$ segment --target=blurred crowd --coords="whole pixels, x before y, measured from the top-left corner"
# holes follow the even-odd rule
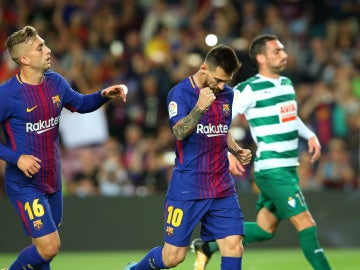
[[[127,103],[114,99],[100,110],[89,115],[79,115],[63,112],[61,123],[62,163],[64,190],[67,196],[145,196],[165,192],[174,161],[174,138],[169,129],[166,102],[166,95],[173,85],[196,71],[210,47],[205,42],[206,36],[211,33],[217,36],[218,42],[230,45],[236,50],[242,63],[242,67],[233,79],[232,86],[257,72],[247,57],[248,42],[259,33],[275,33],[283,43],[288,54],[288,68],[285,75],[291,78],[296,89],[299,106],[299,114],[307,125],[316,132],[323,147],[322,159],[315,165],[309,163],[306,141],[301,141],[299,151],[301,163],[299,169],[301,185],[305,191],[332,190],[354,190],[359,188],[360,122],[360,2],[356,0],[314,0],[310,1],[284,0],[263,1],[254,0],[88,0],[0,0],[0,43],[3,44],[8,35],[26,25],[34,26],[52,51],[52,69],[63,75],[75,90],[87,94],[114,83],[125,83],[129,89]],[[251,140],[247,124],[241,116],[234,120],[233,134],[244,146],[255,150]],[[3,46],[0,46],[0,83],[18,72]],[[240,192],[251,192],[255,190],[252,180],[252,167],[248,166],[246,175],[235,178]],[[0,181],[3,181],[3,162],[0,161]],[[0,196],[4,192],[1,183]]]

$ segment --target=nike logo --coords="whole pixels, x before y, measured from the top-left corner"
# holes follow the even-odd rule
[[[28,107],[27,106],[26,112],[28,112],[28,113],[32,111],[38,107],[38,105],[35,106],[30,108]]]

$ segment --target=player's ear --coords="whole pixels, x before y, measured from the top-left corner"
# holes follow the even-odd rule
[[[208,67],[206,63],[202,63],[200,66],[200,70],[202,73],[206,73],[208,71]]]
[[[21,64],[27,66],[25,65],[29,65],[29,61],[28,57],[24,56],[21,56],[20,58],[20,62]]]
[[[265,62],[265,55],[263,54],[257,54],[256,56],[256,60],[259,65],[266,63]]]

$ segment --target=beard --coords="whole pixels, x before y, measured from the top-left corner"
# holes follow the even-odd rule
[[[275,74],[278,74],[279,75],[286,70],[286,67],[284,66],[274,66],[273,68],[272,66],[271,72]]]
[[[218,88],[211,88],[211,89],[216,96],[221,90]]]
[[[221,90],[221,89],[214,87],[212,87],[209,83],[205,82],[204,85],[204,87],[209,87],[216,96]]]

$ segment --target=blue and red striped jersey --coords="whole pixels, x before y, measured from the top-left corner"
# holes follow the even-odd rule
[[[232,118],[231,109],[234,94],[232,89],[227,84],[224,90],[219,92],[211,106],[204,114],[192,134],[183,140],[176,140],[176,154],[175,165],[170,182],[167,195],[170,198],[180,200],[186,200],[212,198],[218,198],[232,196],[236,193],[234,181],[229,172],[228,151],[228,131],[230,127]],[[189,114],[194,107],[198,99],[200,90],[195,84],[192,77],[183,80],[170,90],[167,97],[167,101],[169,116],[169,123],[171,128],[180,120]]]
[[[0,158],[6,161],[5,178],[6,184],[16,183],[21,186],[31,185],[47,193],[52,193],[61,189],[60,147],[59,146],[59,124],[62,108],[65,107],[73,112],[75,111],[82,113],[90,112],[95,110],[105,103],[109,99],[101,97],[101,91],[88,95],[83,95],[73,90],[66,80],[60,74],[50,71],[45,72],[43,82],[38,85],[32,85],[22,82],[19,74],[0,85],[0,122],[4,130],[6,141],[6,145],[0,144]],[[28,154],[37,157],[41,160],[41,170],[31,178],[27,178],[23,172],[18,169],[17,162],[21,154]]]

